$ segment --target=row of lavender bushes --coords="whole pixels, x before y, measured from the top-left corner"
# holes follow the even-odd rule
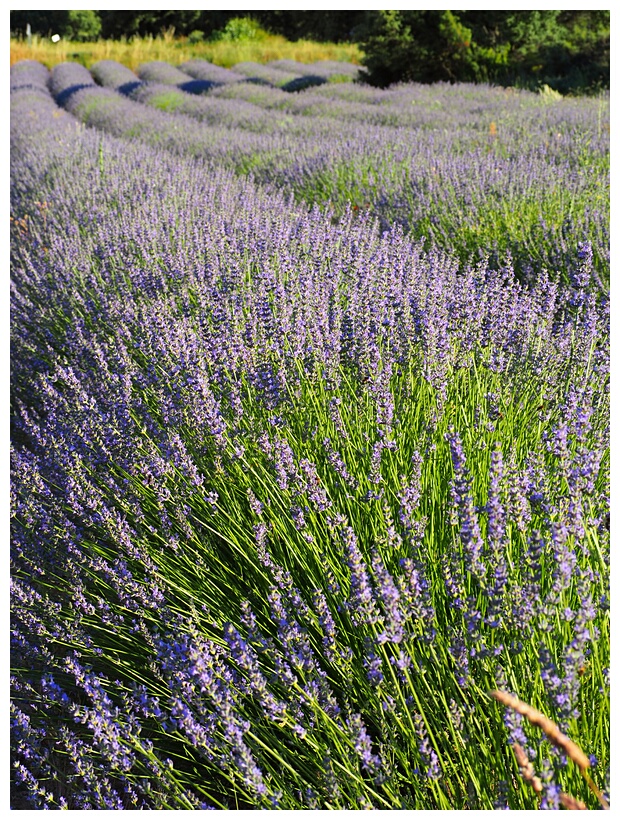
[[[425,249],[439,246],[464,263],[479,260],[481,253],[497,266],[510,254],[518,277],[534,279],[543,266],[569,280],[577,265],[576,242],[591,242],[595,275],[605,289],[609,280],[609,98],[560,100],[536,94],[475,85],[405,85],[382,91],[353,83],[328,84],[293,93],[265,83],[209,80],[211,64],[192,60],[179,69],[163,63],[147,64],[136,75],[113,61],[101,61],[89,71],[78,64],[66,63],[53,68],[51,87],[57,101],[86,123],[119,136],[139,137],[150,144],[209,159],[243,174],[251,174],[256,181],[292,192],[297,201],[326,204],[339,216],[349,205],[378,219],[383,230],[397,223],[412,237],[425,240]],[[193,83],[211,84],[199,94],[183,91]]]
[[[594,806],[578,770],[539,731],[488,698],[488,689],[507,689],[550,716],[592,758],[594,780],[607,791],[609,770],[609,299],[594,277],[593,248],[586,240],[577,245],[566,285],[540,269],[531,284],[519,283],[509,260],[462,265],[439,247],[429,249],[396,225],[384,232],[371,214],[294,204],[290,191],[261,187],[206,150],[207,131],[88,84],[63,99],[57,70],[51,85],[67,109],[57,107],[43,65],[19,63],[12,70],[12,795],[13,808],[214,809],[557,809],[560,789]],[[510,745],[514,740],[524,747],[542,781],[541,799],[520,779]],[[185,148],[204,134],[204,157]]]

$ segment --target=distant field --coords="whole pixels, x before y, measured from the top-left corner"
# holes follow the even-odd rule
[[[158,60],[178,64],[193,58],[200,58],[225,67],[230,67],[238,62],[249,61],[264,63],[278,59],[292,59],[309,64],[318,60],[332,60],[359,63],[362,55],[358,47],[353,44],[334,44],[305,41],[290,42],[280,35],[265,35],[261,39],[238,42],[219,42],[191,44],[186,37],[177,38],[170,36],[136,38],[126,41],[102,41],[91,43],[81,43],[62,41],[56,44],[45,38],[33,37],[30,46],[26,41],[11,39],[10,50],[11,65],[18,61],[29,59],[38,61],[50,68],[57,64],[68,60],[78,62],[88,67],[100,60],[115,60],[134,70],[143,62]]]

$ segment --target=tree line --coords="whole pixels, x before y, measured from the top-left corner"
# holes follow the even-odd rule
[[[610,86],[609,42],[610,11],[572,11],[550,10],[528,11],[369,11],[357,31],[357,38],[364,53],[371,83],[382,86],[401,81],[466,81],[541,87],[544,83],[563,93],[572,91],[593,92]]]
[[[43,36],[55,33],[67,38],[86,41],[99,38],[108,39],[117,39],[121,37],[156,35],[171,28],[180,36],[186,36],[199,30],[207,39],[222,30],[231,18],[252,17],[261,27],[272,33],[281,34],[290,40],[307,39],[323,42],[352,42],[354,34],[354,29],[364,22],[365,11],[195,11],[188,10],[160,11],[134,10],[130,11],[11,11],[11,32],[24,36],[28,22],[32,32]]]
[[[609,87],[610,11],[436,11],[411,10],[377,11],[195,11],[185,10],[163,11],[81,11],[10,11],[11,32],[17,36],[25,36],[28,24],[32,33],[44,36],[56,33],[65,38],[78,41],[152,35],[171,29],[178,35],[202,39],[217,39],[224,32],[236,31],[243,37],[244,28],[226,25],[234,18],[252,17],[265,31],[285,36],[289,40],[309,39],[321,42],[357,42],[363,52],[368,81],[381,87],[400,81],[472,81],[540,87],[543,83],[562,92],[575,91],[590,92]]]

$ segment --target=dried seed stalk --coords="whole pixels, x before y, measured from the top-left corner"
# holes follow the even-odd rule
[[[524,780],[530,784],[536,793],[541,793],[543,787],[540,779],[535,774],[534,769],[523,748],[520,744],[514,743],[512,747],[519,767],[520,773]]]
[[[500,690],[493,690],[488,694],[496,700],[527,718],[531,724],[540,728],[550,741],[558,748],[565,752],[567,756],[577,764],[585,778],[590,788],[597,797],[602,807],[608,811],[609,805],[602,794],[596,786],[589,775],[590,761],[581,749],[563,733],[555,723],[540,712],[511,694]]]
[[[560,803],[565,809],[574,810],[587,810],[586,805],[581,801],[575,798],[570,795],[564,793],[560,793],[559,798]]]
[[[583,773],[591,766],[588,758],[576,744],[563,734],[555,723],[540,712],[514,696],[506,692],[496,690],[489,692],[492,697],[525,717],[534,725],[539,727],[553,744],[564,752],[578,765]]]

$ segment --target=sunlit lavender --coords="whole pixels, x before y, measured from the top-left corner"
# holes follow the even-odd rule
[[[382,91],[360,84],[350,66],[294,64],[146,64],[137,72],[104,60],[92,68],[20,62],[11,68],[11,776],[13,809],[557,809],[562,793],[598,806],[578,768],[532,724],[489,698],[489,690],[509,691],[546,714],[591,758],[591,778],[609,798],[609,99],[560,99],[484,86],[398,86]],[[532,765],[520,770],[510,745],[516,742]]]

